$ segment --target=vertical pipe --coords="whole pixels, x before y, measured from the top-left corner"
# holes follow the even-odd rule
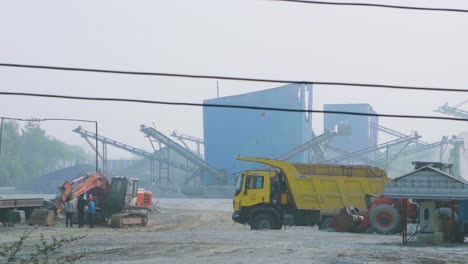
[[[402,237],[402,241],[404,245],[406,245],[408,241],[407,234],[408,236],[407,229],[407,223],[408,215],[407,217],[408,207],[408,199],[404,198],[406,199],[402,199],[401,219]]]
[[[96,172],[98,172],[99,168],[98,155],[99,151],[98,153],[98,123],[99,122],[95,121],[95,128],[96,140],[95,145],[96,143]]]
[[[450,237],[451,243],[454,243],[455,241],[455,208],[455,202],[453,199],[451,202],[451,215],[450,232]]]
[[[102,171],[104,175],[107,175],[107,146],[105,142],[103,140],[102,145],[102,153],[103,151],[102,158],[103,156],[102,163]]]
[[[386,148],[386,152],[385,163],[385,170],[387,173],[388,167],[388,161],[389,151],[389,147],[387,144]]]
[[[2,116],[0,123],[0,155],[1,157],[2,143],[2,139],[3,127],[3,123],[4,119]]]
[[[156,184],[155,175],[155,165],[154,161],[155,162],[154,158],[151,158],[151,181],[154,186]]]

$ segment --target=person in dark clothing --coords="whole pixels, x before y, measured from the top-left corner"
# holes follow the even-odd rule
[[[83,195],[80,195],[78,199],[77,205],[78,215],[78,222],[79,228],[82,228],[84,224],[84,217],[85,207],[87,203]]]
[[[70,224],[70,227],[73,227],[73,223],[72,218],[75,211],[75,207],[73,203],[72,203],[70,198],[67,198],[67,200],[64,205],[64,209],[66,214],[66,226],[67,228]]]
[[[94,228],[95,209],[95,204],[93,200],[93,196],[89,196],[88,199],[88,208],[87,210],[88,214],[88,218],[89,226],[90,228]]]

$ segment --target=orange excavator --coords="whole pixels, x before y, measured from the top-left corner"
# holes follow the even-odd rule
[[[147,211],[152,210],[152,192],[138,188],[138,178],[118,176],[112,177],[110,185],[106,177],[102,174],[98,173],[90,173],[71,181],[67,181],[60,187],[56,196],[56,201],[55,206],[57,214],[61,212],[67,200],[71,200],[83,194],[92,195],[101,215],[112,227],[119,228],[130,226],[145,226],[147,223]]]

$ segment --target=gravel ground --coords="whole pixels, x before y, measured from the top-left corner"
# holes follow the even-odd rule
[[[308,227],[294,227],[281,230],[251,231],[249,227],[233,223],[231,219],[232,207],[232,199],[162,199],[157,201],[158,211],[150,216],[149,226],[142,228],[118,229],[103,227],[92,229],[65,228],[63,221],[59,221],[58,225],[52,228],[40,227],[29,227],[20,225],[0,228],[0,244],[13,241],[26,230],[33,230],[29,243],[38,242],[41,232],[47,237],[53,236],[86,235],[84,239],[69,245],[55,256],[60,256],[75,251],[85,252],[86,256],[80,263],[253,263],[396,263],[468,263],[468,245],[419,246],[413,245],[405,246],[401,245],[401,237],[397,235],[357,234],[326,232]],[[29,250],[33,247],[29,246],[25,250]]]

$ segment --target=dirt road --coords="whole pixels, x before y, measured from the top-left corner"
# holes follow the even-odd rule
[[[401,237],[397,235],[387,236],[371,234],[350,234],[319,231],[315,228],[296,227],[275,231],[251,231],[249,227],[233,223],[231,219],[232,207],[232,199],[206,199],[202,200],[176,199],[162,199],[157,203],[160,211],[151,215],[149,225],[143,228],[115,229],[105,227],[77,229],[64,228],[64,223],[61,222],[54,228],[17,226],[12,228],[0,228],[0,243],[14,241],[24,230],[35,230],[32,234],[34,241],[38,240],[41,233],[48,237],[52,236],[86,235],[86,238],[61,251],[58,255],[76,251],[85,251],[87,256],[81,263],[287,263],[454,263],[468,263],[468,245],[422,246],[401,246]]]

